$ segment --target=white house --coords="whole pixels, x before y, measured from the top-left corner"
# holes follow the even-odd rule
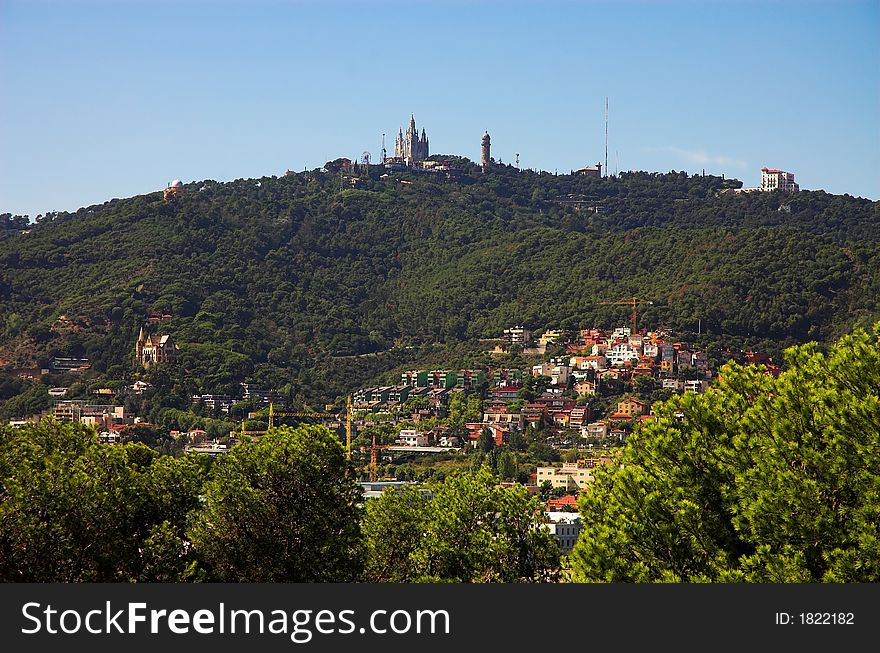
[[[414,429],[402,429],[399,434],[398,442],[404,446],[422,447],[427,446],[428,442],[427,435]]]

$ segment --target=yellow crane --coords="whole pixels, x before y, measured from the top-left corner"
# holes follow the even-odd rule
[[[324,412],[298,411],[275,411],[274,407],[274,403],[270,402],[268,409],[248,413],[248,419],[254,419],[264,415],[268,415],[268,429],[274,428],[276,417],[321,418],[340,418],[339,414]],[[350,461],[351,455],[352,423],[352,411],[351,396],[349,395],[346,401],[346,456]],[[262,434],[266,432],[261,430],[246,430],[246,420],[243,420],[242,425],[241,435],[251,435]]]
[[[595,303],[602,305],[630,305],[632,308],[632,333],[634,336],[637,332],[637,303],[653,305],[653,301],[633,297],[629,299],[600,301]]]

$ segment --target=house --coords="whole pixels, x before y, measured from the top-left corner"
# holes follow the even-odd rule
[[[52,373],[69,373],[78,374],[88,370],[91,366],[88,358],[54,357],[50,359],[48,371]]]
[[[708,385],[708,381],[704,380],[686,380],[684,383],[684,390],[685,394],[702,394],[707,389]]]
[[[569,366],[550,363],[541,364],[533,366],[532,371],[533,376],[545,376],[550,378],[553,385],[567,385],[570,370]]]
[[[418,431],[414,429],[402,429],[399,433],[398,442],[404,446],[417,447],[423,447],[428,446],[428,439],[427,434]]]
[[[548,480],[554,488],[561,488],[572,490],[586,487],[593,479],[592,471],[597,465],[609,462],[608,458],[591,458],[587,459],[580,459],[574,462],[564,462],[561,467],[537,467],[537,482],[539,486]]]
[[[217,411],[228,414],[235,402],[231,397],[224,395],[203,394],[201,395],[193,395],[192,399],[194,403],[202,402],[207,410],[214,412]]]
[[[608,437],[609,432],[608,423],[604,421],[596,421],[581,427],[581,437],[588,438],[603,439]]]
[[[603,355],[588,355],[584,356],[573,356],[569,358],[569,367],[585,370],[589,369],[596,370],[607,369],[608,365],[608,359]]]
[[[492,377],[494,386],[505,386],[509,385],[514,386],[521,386],[524,379],[523,371],[517,368],[500,368],[493,370]]]
[[[545,507],[545,512],[577,512],[577,498],[574,494],[570,494],[557,498],[551,498],[547,500]]]
[[[579,381],[574,384],[575,393],[579,396],[587,396],[596,394],[598,387],[598,382],[583,380],[585,381]]]
[[[662,380],[662,388],[672,390],[678,393],[684,392],[684,381],[679,379],[671,378],[667,378]]]
[[[562,512],[547,512],[548,523],[541,525],[555,537],[560,547],[563,554],[570,553],[577,541],[581,528],[581,517],[578,513]]]
[[[562,330],[546,330],[540,337],[538,343],[540,347],[546,348],[547,345],[554,342],[558,342],[564,335]]]
[[[518,345],[523,346],[531,340],[531,332],[520,325],[503,330],[504,338],[508,345]]]
[[[628,397],[618,402],[615,416],[620,417],[624,417],[635,418],[649,413],[650,407],[647,403],[632,397]]]
[[[510,428],[503,425],[495,423],[486,424],[482,423],[468,423],[464,425],[468,431],[468,436],[471,443],[475,445],[480,438],[484,430],[487,430],[494,441],[496,446],[502,446],[508,443],[510,434]]]
[[[684,349],[680,349],[677,353],[676,360],[679,370],[689,369],[689,368],[693,367],[693,354],[690,350]]]
[[[483,415],[483,424],[496,424],[505,426],[509,428],[516,428],[523,431],[525,424],[525,419],[523,413],[510,413],[505,410],[492,412],[485,412]]]
[[[643,351],[643,355],[649,357],[653,359],[659,355],[659,345],[655,343],[649,342],[645,342],[642,347]]]
[[[587,406],[575,408],[570,410],[569,426],[574,429],[580,429],[584,423],[588,422],[592,416],[592,410]]]
[[[459,370],[457,376],[456,384],[458,388],[472,389],[479,388],[486,384],[486,374],[484,370],[478,369],[466,369],[464,370]]]
[[[514,401],[518,398],[518,394],[522,387],[520,386],[503,386],[495,388],[490,392],[493,399],[504,401]]]
[[[131,393],[139,395],[145,391],[153,387],[152,384],[139,380],[130,386]]]
[[[625,342],[621,342],[616,344],[605,352],[606,357],[612,366],[619,366],[629,362],[631,363],[639,360],[641,353],[639,348]]]
[[[545,425],[548,418],[545,404],[535,403],[528,403],[522,408],[522,412],[526,425],[535,428],[540,428]]]

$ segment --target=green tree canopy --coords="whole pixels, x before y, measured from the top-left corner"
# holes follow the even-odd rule
[[[554,580],[558,571],[560,551],[553,537],[541,526],[537,499],[530,496],[524,487],[503,488],[485,466],[477,472],[455,474],[430,485],[433,495],[431,500],[418,496],[417,490],[388,491],[381,498],[368,501],[364,530],[370,557],[367,579],[372,581],[431,582],[536,582]]]
[[[200,576],[183,540],[187,514],[198,505],[198,495],[205,476],[204,458],[193,456],[182,459],[162,457],[139,442],[116,446],[99,444],[93,429],[45,420],[39,425],[17,429],[0,426],[0,580],[22,582],[105,582],[194,580]]]
[[[776,378],[757,368],[731,364],[722,369],[718,383],[702,395],[680,396],[655,407],[657,418],[631,437],[617,461],[597,471],[594,484],[579,502],[585,525],[573,554],[574,577],[582,581],[627,581],[878,582],[880,575],[880,323],[869,334],[860,330],[843,338],[824,355],[814,343],[786,350],[789,369]]]
[[[190,536],[200,559],[204,561],[212,579],[227,582],[293,582],[352,581],[358,579],[363,566],[363,550],[360,533],[360,490],[346,461],[342,445],[328,429],[318,426],[301,426],[296,428],[283,427],[272,430],[260,438],[234,447],[227,456],[216,463],[213,478],[206,484],[204,509],[193,518]]]

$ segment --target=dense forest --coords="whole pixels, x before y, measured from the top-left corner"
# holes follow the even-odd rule
[[[168,315],[160,329],[175,336],[181,347],[177,379],[183,396],[194,391],[237,394],[239,382],[250,381],[279,391],[293,402],[326,402],[395,369],[439,359],[462,363],[513,323],[535,328],[614,326],[627,320],[627,308],[597,302],[636,296],[654,301],[639,316],[642,325],[700,333],[726,343],[774,342],[781,347],[809,340],[828,341],[880,317],[880,207],[875,201],[821,192],[731,194],[738,181],[717,177],[635,172],[607,178],[547,174],[498,166],[483,175],[470,161],[452,158],[458,174],[385,174],[379,166],[343,171],[328,163],[328,169],[223,183],[208,180],[187,184],[178,198],[164,202],[160,192],[37,217],[35,224],[8,214],[0,216],[0,368],[45,366],[51,356],[88,356],[95,377],[122,382],[133,378],[135,337],[149,315]],[[24,388],[0,388],[0,402]]]

